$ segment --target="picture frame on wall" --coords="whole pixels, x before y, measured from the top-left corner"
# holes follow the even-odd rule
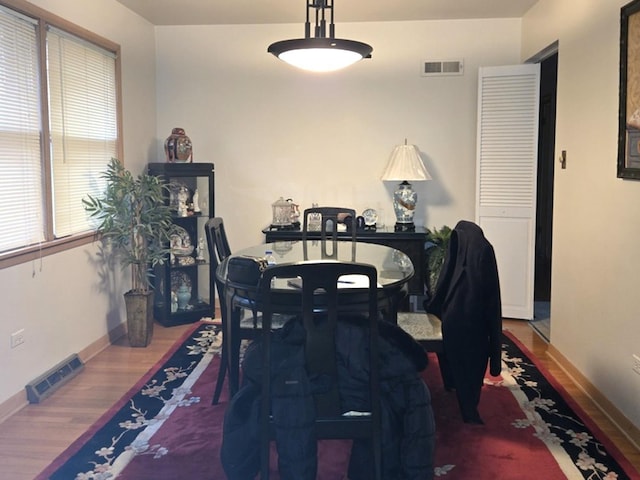
[[[619,115],[619,126],[617,176],[621,178],[640,180],[640,0],[634,0],[621,8],[620,70]]]

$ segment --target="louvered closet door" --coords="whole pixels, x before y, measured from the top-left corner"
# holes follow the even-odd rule
[[[480,68],[479,77],[477,151],[476,220],[495,249],[501,287],[503,317],[532,320],[533,311],[537,158],[539,90],[539,64]]]

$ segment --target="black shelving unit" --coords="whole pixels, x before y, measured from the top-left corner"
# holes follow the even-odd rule
[[[166,204],[171,207],[174,223],[179,227],[178,233],[173,236],[171,242],[172,253],[169,261],[154,268],[154,315],[156,320],[164,326],[173,326],[197,321],[204,317],[215,317],[215,273],[209,260],[204,227],[209,218],[214,217],[214,163],[150,163],[147,170],[150,174],[162,177],[169,187],[166,196]]]

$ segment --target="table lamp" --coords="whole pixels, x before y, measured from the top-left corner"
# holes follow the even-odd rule
[[[382,181],[400,181],[398,188],[394,193],[394,210],[396,217],[395,231],[415,231],[415,226],[413,221],[417,200],[417,194],[413,189],[409,181],[421,181],[430,180],[431,176],[426,169],[419,155],[416,145],[408,145],[405,138],[405,144],[396,146],[391,155],[388,163],[381,177]]]

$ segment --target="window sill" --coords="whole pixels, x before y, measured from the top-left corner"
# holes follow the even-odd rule
[[[0,269],[6,268],[58,253],[88,244],[95,240],[95,232],[87,232],[87,233],[76,235],[55,240],[32,246],[10,251],[0,255]]]

